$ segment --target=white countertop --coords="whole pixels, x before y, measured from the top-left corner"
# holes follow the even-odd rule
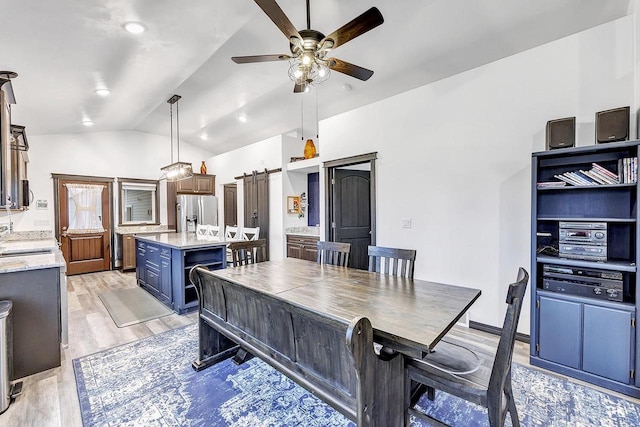
[[[307,226],[300,226],[296,227],[292,227],[285,229],[285,234],[288,235],[306,236],[313,237],[319,237],[319,227]]]
[[[5,241],[0,241],[0,256],[16,254],[23,254],[27,252],[52,252],[58,249],[58,243],[53,237],[48,239],[13,240]]]
[[[136,235],[136,239],[143,241],[157,243],[161,245],[173,247],[179,249],[189,249],[222,246],[226,246],[229,242],[212,238],[205,239],[193,233],[167,233],[148,235]]]
[[[115,228],[115,233],[122,235],[143,234],[166,233],[175,232],[175,229],[168,229],[167,226],[161,225],[159,226],[119,226]]]
[[[5,273],[52,268],[66,268],[66,263],[61,251],[57,250],[56,252],[27,255],[21,255],[5,257],[0,257],[0,274]]]
[[[51,237],[46,239],[17,240],[3,241],[0,242],[0,273],[4,273],[51,268],[66,268],[66,263],[59,248],[56,240]]]

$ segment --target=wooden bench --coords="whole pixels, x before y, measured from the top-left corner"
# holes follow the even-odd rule
[[[379,359],[373,349],[373,331],[370,321],[365,317],[356,317],[349,322],[290,303],[285,298],[250,288],[216,276],[206,269],[196,266],[190,272],[190,278],[198,290],[199,300],[199,357],[193,364],[194,369],[200,370],[233,356],[242,349],[260,358],[361,426],[393,427],[404,425],[403,401],[405,367],[403,356],[395,357],[387,361]]]

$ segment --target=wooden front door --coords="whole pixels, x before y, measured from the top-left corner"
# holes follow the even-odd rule
[[[371,201],[370,172],[361,170],[334,169],[333,193],[333,241],[338,242],[350,243],[351,247],[349,263],[349,267],[367,270],[368,266],[368,247],[371,243]]]
[[[227,184],[223,186],[224,198],[224,226],[237,226],[237,184]]]
[[[67,275],[71,275],[109,270],[111,263],[110,253],[111,249],[110,243],[111,181],[105,181],[68,178],[57,178],[58,210],[57,232],[63,254],[67,264]]]

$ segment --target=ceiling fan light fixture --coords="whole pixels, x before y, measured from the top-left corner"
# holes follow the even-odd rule
[[[304,64],[303,60],[299,57],[290,59],[289,78],[298,85],[304,86],[310,84],[314,85],[319,84],[327,80],[330,76],[331,71],[327,61],[316,57],[308,64]]]

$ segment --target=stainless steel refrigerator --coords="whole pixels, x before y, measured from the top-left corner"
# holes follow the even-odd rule
[[[217,197],[209,195],[177,195],[177,232],[195,232],[197,224],[218,225],[218,201]]]

